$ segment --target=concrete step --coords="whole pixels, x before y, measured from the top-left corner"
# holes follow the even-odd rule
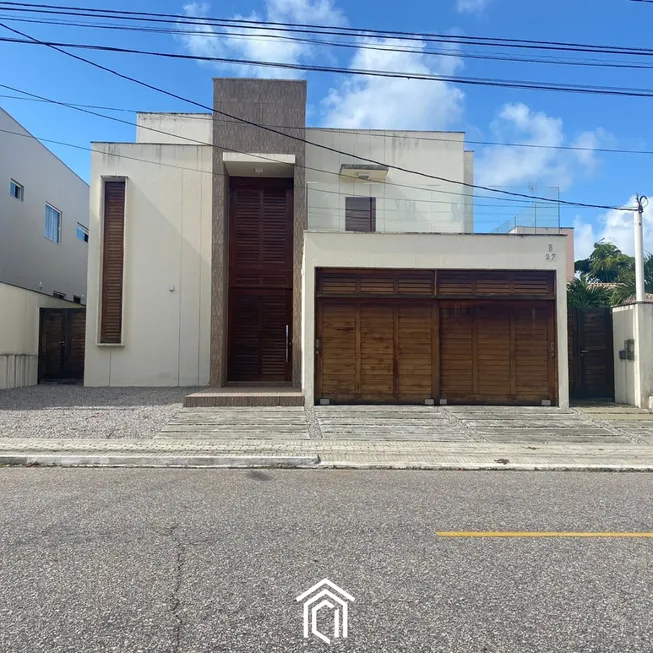
[[[293,388],[255,388],[230,387],[226,388],[213,388],[187,395],[184,400],[184,408],[241,407],[304,406],[304,397],[301,391]]]

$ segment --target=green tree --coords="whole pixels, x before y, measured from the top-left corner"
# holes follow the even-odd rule
[[[634,259],[622,252],[615,244],[601,240],[594,245],[594,249],[587,259],[579,260],[575,262],[575,271],[580,272],[583,277],[590,281],[606,283],[612,283],[619,282],[622,277],[634,269]]]
[[[591,284],[586,278],[576,278],[569,283],[567,287],[567,298],[568,306],[578,308],[590,308],[610,306],[611,302],[611,293],[610,289]]]
[[[634,267],[620,275],[618,286],[613,290],[612,301],[615,304],[622,304],[635,297],[636,293],[636,287]],[[645,290],[646,294],[653,293],[653,254],[646,254],[644,261],[644,270]]]

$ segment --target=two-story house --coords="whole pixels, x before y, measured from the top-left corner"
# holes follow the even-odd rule
[[[307,403],[367,402],[568,405],[565,280],[566,276],[565,236],[557,234],[474,234],[473,197],[473,153],[465,149],[464,134],[306,128],[306,85],[303,81],[215,79],[213,114],[139,114],[136,142],[93,144],[86,372],[86,385],[206,385],[217,390],[244,386],[293,387]]]
[[[72,356],[80,375],[83,364],[83,343],[77,343],[74,354],[65,334],[64,313],[53,315],[53,322],[49,324],[51,345],[42,338],[41,309],[70,309],[86,303],[86,288],[88,245],[88,185],[4,110],[0,108],[0,389],[36,384],[39,376],[39,339],[48,351],[41,352],[40,361],[49,368],[40,372],[56,376],[74,374],[64,363]],[[78,321],[84,321],[82,311]]]

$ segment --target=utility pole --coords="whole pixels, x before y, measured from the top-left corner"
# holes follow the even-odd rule
[[[645,291],[644,268],[643,231],[643,210],[648,204],[648,200],[646,196],[642,196],[636,195],[636,201],[637,205],[634,211],[634,238],[635,260],[636,302],[644,302],[646,298]]]

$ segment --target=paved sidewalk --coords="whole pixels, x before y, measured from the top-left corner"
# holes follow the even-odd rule
[[[119,466],[152,467],[291,467],[376,469],[436,469],[473,470],[480,469],[653,471],[653,446],[627,443],[606,442],[602,444],[552,444],[536,445],[508,443],[332,440],[311,440],[227,439],[205,440],[159,438],[151,440],[104,440],[0,439],[0,465]]]

